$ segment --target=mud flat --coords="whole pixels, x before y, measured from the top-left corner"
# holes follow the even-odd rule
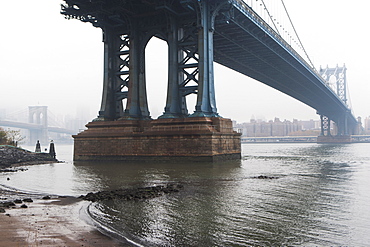
[[[12,190],[0,186],[0,247],[5,246],[114,246],[134,246],[126,242],[120,241],[111,237],[97,225],[88,217],[87,208],[91,202],[109,200],[146,200],[172,193],[176,193],[183,189],[183,185],[179,184],[164,184],[164,185],[140,188],[136,188],[89,193],[79,197],[35,194]]]
[[[0,246],[72,246],[125,246],[98,231],[93,225],[88,224],[85,220],[81,219],[81,215],[80,211],[83,210],[88,202],[72,197],[50,197],[45,199],[32,199],[32,201],[18,198],[19,202],[5,208],[5,212],[0,214]]]

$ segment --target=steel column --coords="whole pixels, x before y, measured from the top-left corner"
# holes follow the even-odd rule
[[[163,115],[158,118],[171,118],[184,117],[188,116],[188,113],[185,96],[189,94],[184,93],[184,89],[186,88],[187,82],[184,83],[184,69],[185,67],[183,63],[188,56],[184,56],[184,53],[188,54],[184,48],[182,44],[184,40],[184,29],[179,27],[177,18],[173,17],[169,19],[170,23],[169,22],[170,27],[168,31],[167,41],[168,43],[168,79],[167,98],[166,102],[165,111]],[[195,89],[194,91],[188,93],[195,93]]]
[[[104,66],[103,89],[101,106],[97,120],[115,120],[122,116],[123,108],[121,99],[127,97],[127,94],[121,95],[118,97],[120,100],[116,99],[118,95],[117,94],[121,92],[121,81],[119,75],[122,65],[122,61],[120,59],[121,46],[123,46],[123,36],[119,33],[110,28],[105,28],[103,31],[104,53]]]
[[[121,118],[130,119],[149,119],[149,114],[146,94],[145,69],[145,45],[143,45],[139,37],[140,33],[137,29],[131,28],[130,34],[122,34],[110,28],[104,28],[104,70],[103,91],[101,107],[97,120],[116,120]],[[127,103],[125,111],[123,111],[122,99],[127,99]]]
[[[214,85],[214,78],[213,57],[214,53],[213,46],[214,20],[215,16],[212,11],[211,6],[211,1],[202,0],[204,1],[198,1],[199,6],[198,23],[199,21],[198,36],[199,72],[198,92],[195,112],[190,116],[195,117],[218,117],[216,105]]]
[[[145,47],[146,43],[143,43],[141,38],[142,36],[141,32],[135,23],[133,23],[130,32],[130,55],[129,72],[128,93],[127,104],[123,118],[128,119],[150,119],[147,100],[146,88],[145,65]]]

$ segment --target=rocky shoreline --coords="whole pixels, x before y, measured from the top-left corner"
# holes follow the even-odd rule
[[[52,157],[51,157],[49,153],[36,153],[23,149],[12,146],[4,145],[0,147],[0,172],[2,168],[6,171],[10,170],[5,168],[9,167],[13,165],[21,165],[34,164],[38,164],[46,162],[58,162],[58,160]]]
[[[174,193],[178,192],[184,188],[182,184],[167,183],[169,184],[147,187],[143,187],[127,189],[122,189],[107,191],[101,191],[94,193],[91,192],[85,195],[81,195],[79,198],[69,197],[78,200],[83,200],[87,201],[96,202],[108,200],[114,200],[114,199],[130,201],[131,200],[145,200],[162,196],[166,194]],[[11,195],[10,198],[3,197],[5,191],[0,190],[0,209],[0,213],[5,213],[7,209],[14,209],[19,207],[16,204],[21,204],[19,208],[28,208],[28,204],[33,202],[33,200],[59,200],[67,197],[61,196],[47,196],[40,197],[40,195],[29,195],[25,194],[21,195]],[[14,199],[15,196],[18,199]]]

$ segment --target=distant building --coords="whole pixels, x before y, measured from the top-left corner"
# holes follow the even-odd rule
[[[370,117],[366,117],[363,122],[364,126],[364,131],[365,133],[363,134],[370,134]]]
[[[306,121],[301,121],[294,119],[291,121],[287,120],[281,121],[278,117],[273,120],[267,121],[251,119],[249,123],[236,124],[234,125],[237,129],[241,130],[242,136],[247,137],[258,137],[281,136],[304,136],[319,135],[320,123],[321,122],[312,120]]]
[[[299,121],[302,125],[302,129],[305,130],[309,130],[318,129],[322,126],[320,126],[320,121],[311,119],[307,121]]]

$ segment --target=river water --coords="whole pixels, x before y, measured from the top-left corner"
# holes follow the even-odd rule
[[[158,185],[169,182],[182,183],[184,187],[181,192],[143,201],[121,201],[117,200],[101,203],[92,203],[89,207],[90,216],[122,239],[128,239],[127,245],[158,246],[370,246],[370,144],[323,145],[319,144],[244,144],[242,148],[243,156],[242,160],[217,163],[147,163],[103,162],[99,163],[79,162],[72,162],[72,146],[65,146],[56,144],[57,158],[65,163],[30,166],[27,171],[0,174],[0,184],[24,191],[76,196],[101,190]],[[260,175],[274,178],[270,179],[259,179]]]

